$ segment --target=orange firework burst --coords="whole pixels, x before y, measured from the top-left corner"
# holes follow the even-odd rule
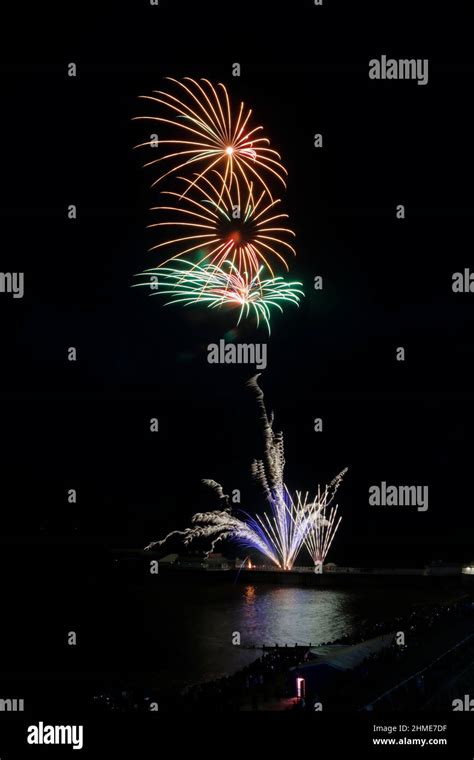
[[[166,213],[166,220],[148,226],[153,227],[170,227],[179,230],[180,234],[157,244],[150,250],[164,249],[172,254],[162,264],[199,251],[199,264],[207,263],[220,268],[225,261],[253,278],[264,265],[273,278],[274,274],[269,259],[276,258],[288,269],[285,256],[289,252],[296,254],[295,250],[288,240],[296,233],[281,224],[280,220],[288,218],[287,214],[278,212],[279,200],[270,199],[264,188],[255,196],[251,182],[248,186],[235,176],[233,182],[227,182],[225,175],[212,169],[209,177],[200,175],[192,179],[180,177],[186,186],[184,193],[166,191],[161,194],[175,197],[174,205],[162,205],[151,209]]]
[[[198,171],[192,184],[196,183],[214,169],[219,169],[223,179],[222,192],[225,184],[232,185],[235,180],[243,179],[248,187],[260,183],[272,199],[272,195],[264,176],[269,173],[275,177],[285,186],[286,170],[281,163],[279,154],[269,147],[269,140],[259,135],[263,127],[251,125],[252,111],[241,102],[239,108],[233,109],[225,86],[221,82],[215,86],[207,79],[195,80],[186,76],[182,81],[171,78],[166,78],[178,86],[177,96],[160,90],[142,98],[155,102],[166,109],[170,116],[142,116],[135,119],[155,121],[179,129],[182,139],[151,140],[134,147],[158,146],[162,145],[173,146],[171,151],[149,162],[145,166],[159,165],[163,162],[171,162],[171,166],[155,180],[154,185],[167,176],[190,166]]]

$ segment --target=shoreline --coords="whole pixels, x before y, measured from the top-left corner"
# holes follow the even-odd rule
[[[387,620],[377,620],[361,624],[355,632],[316,644],[255,646],[255,656],[250,663],[226,675],[194,681],[166,694],[159,690],[141,690],[141,698],[133,689],[127,690],[126,696],[111,699],[115,710],[128,709],[131,701],[139,712],[146,707],[147,694],[155,694],[163,711],[201,711],[222,712],[301,709],[301,700],[296,699],[295,678],[299,670],[318,664],[317,660],[328,656],[328,650],[335,649],[329,654],[337,656],[342,649],[347,650],[382,636],[400,631],[406,631],[407,644],[400,647],[393,644],[375,658],[371,657],[355,668],[333,678],[346,678],[345,699],[350,709],[362,709],[363,705],[358,703],[359,695],[357,677],[365,682],[363,694],[367,696],[367,702],[392,689],[398,677],[404,674],[409,680],[419,669],[428,668],[446,650],[467,635],[474,635],[474,602],[471,594],[459,594],[414,604],[404,613]],[[325,703],[332,709],[334,696],[330,689],[324,696]],[[451,675],[457,674],[455,662]],[[367,668],[371,674],[367,682]]]

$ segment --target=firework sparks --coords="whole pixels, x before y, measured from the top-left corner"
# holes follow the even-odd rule
[[[271,333],[270,320],[272,309],[283,311],[282,304],[287,303],[298,305],[303,293],[300,282],[285,282],[282,277],[261,280],[262,267],[252,279],[246,274],[241,274],[235,265],[226,260],[221,268],[215,265],[200,266],[181,260],[176,267],[160,267],[146,271],[137,276],[148,278],[146,282],[140,282],[139,286],[151,288],[151,295],[162,295],[170,297],[166,304],[180,303],[184,306],[204,304],[211,308],[229,307],[239,310],[237,324],[253,312],[259,327],[261,320],[266,326],[269,334]]]
[[[197,539],[212,539],[206,557],[212,552],[218,542],[227,539],[233,541],[243,548],[257,550],[279,568],[286,570],[291,569],[310,529],[318,529],[320,507],[316,502],[304,503],[298,498],[296,503],[284,485],[282,493],[274,491],[269,499],[272,513],[253,516],[241,511],[242,517],[232,514],[227,495],[224,498],[226,507],[222,510],[195,514],[192,519],[193,526],[182,531],[173,531],[159,541],[149,544],[145,549],[150,549],[162,545],[175,536],[182,536],[185,547]],[[217,491],[223,492],[222,486],[211,479],[202,482]]]
[[[314,557],[326,556],[338,525],[334,528],[333,511],[326,520],[326,511],[346,471],[342,471],[322,493],[320,488],[314,500],[308,501],[308,493],[303,499],[301,493],[297,493],[296,501],[292,498],[283,480],[285,460],[282,433],[275,434],[273,430],[273,417],[268,417],[264,403],[264,395],[258,384],[258,374],[247,383],[255,391],[262,418],[264,439],[264,459],[253,462],[252,471],[257,482],[262,488],[270,505],[271,512],[253,516],[242,512],[242,517],[233,514],[228,497],[216,480],[202,481],[213,490],[222,502],[223,510],[195,514],[192,520],[192,526],[182,531],[173,531],[160,541],[149,544],[147,549],[162,545],[174,536],[182,536],[185,546],[200,538],[211,539],[210,553],[218,542],[228,539],[247,549],[252,548],[260,552],[279,568],[290,571],[302,547],[305,543]]]
[[[323,565],[327,555],[342,520],[342,516],[338,518],[338,505],[331,506],[337,490],[348,468],[346,468],[322,491],[318,487],[318,493],[314,503],[319,505],[319,519],[311,526],[306,535],[304,542],[315,565]],[[301,494],[298,494],[298,498],[301,499]]]
[[[285,464],[283,432],[275,433],[273,429],[273,415],[268,416],[265,405],[263,392],[258,384],[258,374],[249,380],[247,384],[255,393],[260,411],[264,440],[264,459],[253,461],[252,474],[264,492],[271,506],[273,518],[275,524],[274,539],[278,547],[283,569],[291,569],[303,545],[308,546],[308,535],[316,541],[318,537],[325,536],[325,511],[330,495],[332,499],[347,469],[343,470],[324,491],[322,497],[320,487],[317,495],[312,501],[308,501],[308,492],[303,500],[300,492],[296,492],[296,502],[291,496],[284,482],[284,472]],[[329,550],[329,544],[325,553]]]
[[[278,212],[279,200],[269,200],[264,189],[254,198],[252,184],[248,188],[238,181],[230,185],[224,182],[224,178],[218,171],[213,171],[210,177],[201,177],[198,181],[180,177],[189,189],[193,185],[192,193],[184,196],[172,191],[165,191],[161,193],[174,199],[170,205],[161,205],[150,210],[166,214],[165,220],[150,224],[149,228],[172,228],[172,236],[152,247],[151,251],[162,249],[171,254],[162,264],[198,252],[201,266],[205,261],[219,267],[227,260],[237,267],[240,272],[248,272],[251,279],[264,265],[274,278],[274,273],[269,260],[275,258],[288,269],[285,256],[289,253],[296,255],[295,249],[287,240],[296,235],[289,227],[282,226],[281,220],[289,218],[287,214]],[[210,181],[218,176],[216,183]],[[224,183],[222,191],[220,180]]]
[[[323,565],[334,538],[336,534],[342,519],[340,516],[336,523],[338,506],[330,509],[329,517],[326,519],[326,509],[323,507],[321,511],[321,518],[317,525],[312,526],[306,537],[305,542],[315,565]]]
[[[234,515],[228,510],[195,514],[192,519],[193,527],[187,528],[183,531],[173,531],[160,541],[147,545],[146,550],[162,545],[174,536],[182,536],[185,547],[197,539],[211,539],[210,548],[206,553],[207,557],[214,549],[218,542],[227,539],[237,543],[243,547],[256,549],[277,566],[281,567],[278,555],[278,548],[265,532],[259,529],[255,530],[251,519],[247,522]]]
[[[181,188],[164,188],[161,197],[162,205],[151,208],[160,216],[148,227],[157,229],[162,236],[150,250],[164,254],[160,267],[159,282],[165,286],[160,292],[172,296],[167,303],[202,304],[214,309],[224,305],[240,307],[238,321],[253,314],[258,324],[263,321],[270,333],[270,313],[275,309],[281,310],[284,302],[299,303],[300,283],[286,283],[276,273],[278,268],[289,270],[287,258],[297,253],[291,242],[296,233],[285,224],[289,216],[281,211],[281,200],[273,197],[271,186],[277,181],[285,187],[286,171],[278,154],[262,134],[262,127],[252,124],[252,111],[242,103],[236,108],[223,84],[186,77],[180,80],[168,78],[170,86],[143,98],[160,108],[156,113],[135,118],[155,122],[163,127],[164,139],[156,134],[150,135],[150,140],[134,147],[164,147],[164,151],[145,165],[163,169],[153,185],[172,175],[182,184]]]
[[[321,518],[320,513],[320,506],[316,500],[309,503],[301,501],[299,494],[295,502],[284,483],[281,490],[273,489],[267,498],[271,508],[271,514],[264,512],[263,516],[257,515],[255,517],[247,516],[247,524],[251,526],[254,533],[270,547],[273,555],[277,556],[277,566],[285,570],[291,570],[309,532],[318,530]],[[254,548],[259,548],[255,543]],[[266,556],[271,556],[269,551]]]
[[[199,169],[198,178],[205,177],[214,167],[222,170],[224,183],[232,184],[235,177],[242,179],[248,184],[256,180],[271,195],[271,191],[264,177],[268,175],[275,177],[284,185],[287,172],[281,162],[279,153],[269,147],[269,140],[261,135],[263,126],[252,126],[252,111],[242,103],[237,109],[232,104],[225,86],[221,83],[214,85],[207,79],[195,80],[186,76],[182,81],[168,77],[168,81],[172,83],[176,93],[159,90],[141,98],[157,104],[166,115],[152,115],[136,117],[136,119],[152,121],[179,132],[180,139],[159,139],[158,146],[166,145],[166,154],[149,162],[144,166],[166,167],[165,171],[155,180],[154,185],[169,175],[190,167]],[[134,147],[156,147],[156,140],[151,140]]]

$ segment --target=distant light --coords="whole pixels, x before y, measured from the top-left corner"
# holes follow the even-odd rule
[[[305,694],[305,679],[301,677],[296,678],[297,697],[300,698],[304,698]]]

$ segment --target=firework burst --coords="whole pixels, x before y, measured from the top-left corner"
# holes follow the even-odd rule
[[[179,303],[184,306],[205,305],[209,308],[219,308],[224,307],[239,310],[237,324],[253,312],[258,326],[263,322],[271,334],[270,321],[272,309],[283,311],[282,304],[289,303],[298,305],[303,293],[300,282],[287,282],[281,277],[261,279],[262,267],[252,279],[246,274],[241,274],[237,267],[229,261],[224,262],[222,267],[211,265],[201,266],[181,259],[176,267],[159,267],[145,271],[138,277],[144,277],[148,281],[139,283],[139,286],[151,288],[151,295],[162,295],[168,297],[166,305]]]
[[[147,549],[162,545],[174,536],[183,537],[184,544],[188,545],[197,539],[210,539],[210,553],[218,542],[228,539],[247,549],[252,548],[260,552],[280,569],[291,570],[302,547],[306,544],[310,551],[314,545],[314,556],[326,555],[335,532],[331,515],[326,520],[326,510],[346,471],[342,471],[322,493],[320,488],[314,499],[310,500],[298,493],[296,500],[292,498],[283,480],[284,466],[284,446],[282,433],[275,434],[273,430],[273,417],[268,417],[264,403],[264,396],[258,384],[258,374],[248,382],[248,386],[254,390],[261,413],[264,439],[264,458],[253,463],[252,470],[255,479],[263,490],[271,510],[255,517],[240,511],[241,516],[232,513],[229,496],[224,493],[222,486],[213,480],[202,481],[213,490],[223,506],[220,510],[196,514],[192,519],[192,526],[182,531],[173,531],[160,541],[149,544]],[[325,527],[329,524],[329,528],[325,533]]]
[[[263,265],[274,278],[274,272],[270,263],[270,258],[275,258],[288,269],[285,257],[289,252],[296,256],[295,248],[287,241],[296,234],[281,222],[289,216],[279,211],[279,200],[269,200],[264,189],[254,198],[252,184],[248,187],[237,181],[231,185],[225,184],[222,192],[220,181],[224,179],[219,172],[213,170],[210,177],[201,177],[198,181],[180,177],[188,188],[193,187],[192,194],[183,196],[173,191],[165,191],[161,194],[172,198],[170,205],[161,205],[150,210],[166,214],[164,219],[148,226],[152,228],[170,228],[172,235],[154,246],[150,250],[162,249],[171,254],[162,264],[195,253],[199,255],[201,265],[205,262],[221,267],[226,259],[242,273],[248,273],[251,280]],[[214,185],[212,180],[216,174],[218,178]]]
[[[298,303],[301,292],[297,282],[286,283],[277,273],[279,268],[289,269],[287,258],[297,253],[291,242],[295,234],[286,224],[288,215],[281,210],[281,200],[272,195],[272,185],[276,182],[285,187],[286,171],[277,152],[271,148],[268,138],[262,135],[262,127],[253,123],[251,110],[242,103],[238,106],[232,102],[224,85],[186,77],[180,80],[168,77],[169,87],[143,98],[158,108],[154,114],[136,117],[162,126],[164,135],[150,134],[150,140],[134,147],[164,148],[145,165],[159,169],[153,186],[172,175],[182,186],[163,189],[160,204],[151,209],[159,214],[157,220],[148,226],[161,234],[150,250],[164,254],[161,262],[159,280],[165,287],[159,291],[171,296],[169,303],[202,304],[214,309],[223,305],[240,307],[239,320],[253,314],[258,324],[264,321],[270,333],[270,312],[285,302]]]
[[[159,139],[158,146],[165,145],[167,153],[150,161],[144,166],[167,167],[152,184],[156,184],[169,175],[190,167],[193,171],[198,167],[197,181],[215,168],[221,169],[224,183],[232,184],[235,176],[246,183],[257,182],[272,196],[271,191],[264,176],[274,177],[285,186],[286,169],[282,166],[279,153],[269,147],[269,140],[261,135],[263,127],[252,125],[252,111],[242,103],[237,108],[232,104],[225,86],[221,83],[214,85],[207,79],[196,80],[186,77],[181,80],[168,77],[168,81],[172,84],[172,92],[159,90],[141,98],[158,105],[164,115],[149,115],[136,117],[137,120],[147,120],[163,125],[165,129],[178,130],[179,138]],[[134,147],[156,147],[156,141],[151,140]]]

